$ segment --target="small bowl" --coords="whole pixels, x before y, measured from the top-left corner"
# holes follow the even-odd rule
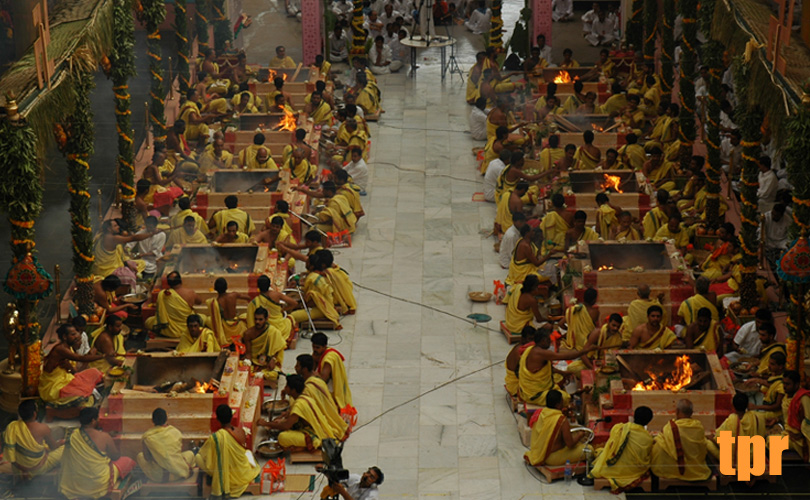
[[[148,300],[148,293],[130,293],[132,294],[127,294],[120,297],[120,300],[125,303],[130,304],[140,305],[144,303]]]
[[[478,302],[483,303],[488,302],[492,299],[492,294],[488,292],[478,291],[476,292],[469,292],[468,295],[469,299],[474,302]]]
[[[284,450],[279,446],[277,439],[269,439],[259,443],[256,448],[256,453],[261,456],[265,458],[274,458],[279,456],[283,454]]]
[[[268,400],[264,401],[262,407],[265,413],[270,413],[272,407],[272,415],[277,415],[282,413],[290,408],[290,402],[286,399],[281,399],[277,400]],[[275,405],[272,404],[275,402]]]

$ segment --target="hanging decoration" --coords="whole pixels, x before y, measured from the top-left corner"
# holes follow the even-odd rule
[[[702,56],[702,63],[708,67],[706,86],[707,92],[704,114],[702,121],[706,128],[706,135],[704,140],[707,150],[706,173],[707,185],[706,218],[707,226],[711,229],[717,229],[721,223],[720,212],[721,182],[722,178],[720,140],[720,97],[722,90],[721,76],[723,63],[722,59],[723,47],[720,42],[711,38],[712,27],[715,10],[716,0],[703,0],[700,5],[700,16],[701,28],[708,41],[703,45]]]
[[[165,20],[166,14],[165,5],[162,0],[141,0],[142,9],[138,14],[138,20],[144,24],[147,32],[147,55],[149,59],[150,79],[151,83],[150,90],[149,121],[152,125],[153,138],[155,143],[163,143],[166,139],[166,123],[164,110],[165,106],[164,76],[161,47],[161,37],[159,29],[160,24]]]
[[[660,22],[662,42],[661,45],[661,79],[662,101],[667,102],[671,102],[671,96],[674,80],[674,71],[673,58],[675,49],[674,30],[674,24],[676,16],[674,1],[665,1],[663,4],[663,15]]]
[[[175,41],[177,57],[177,71],[179,88],[182,95],[186,94],[190,87],[189,53],[188,24],[186,0],[175,0]]]
[[[215,51],[219,54],[225,53],[229,48],[233,33],[231,30],[229,20],[227,16],[227,9],[225,4],[225,0],[212,0],[211,4],[214,26],[214,39]]]
[[[650,63],[655,63],[655,58],[657,31],[658,5],[657,0],[644,0],[643,5],[644,35],[643,51],[645,62]]]
[[[491,26],[489,36],[489,46],[499,52],[503,52],[503,30],[502,7],[502,0],[493,0],[491,7]]]
[[[683,21],[682,53],[680,59],[680,72],[679,79],[680,101],[679,130],[680,147],[679,156],[680,169],[684,171],[688,170],[693,152],[693,144],[696,137],[695,122],[696,103],[694,82],[696,61],[696,54],[695,47],[697,43],[697,0],[680,0],[679,5]]]
[[[202,53],[205,49],[209,48],[209,21],[210,15],[209,0],[197,0],[195,3],[195,32],[197,39],[199,52]]]
[[[644,0],[632,0],[632,11],[627,24],[625,38],[628,44],[632,46],[634,50],[641,51],[642,49],[644,37],[643,31],[644,27],[643,22]]]
[[[368,32],[364,29],[363,0],[353,0],[353,15],[351,23],[352,41],[351,50],[350,52],[352,56],[364,56],[366,52],[365,48]]]
[[[131,121],[131,97],[128,87],[129,78],[136,75],[134,60],[134,23],[128,0],[113,0],[113,47],[110,57],[110,75],[113,81],[113,88],[115,103],[116,126],[118,137],[118,174],[122,216],[126,230],[135,230],[136,213],[134,204],[135,196],[135,178],[133,144],[134,140]]]

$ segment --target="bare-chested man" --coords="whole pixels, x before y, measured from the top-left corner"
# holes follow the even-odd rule
[[[629,349],[639,349],[650,350],[658,348],[662,349],[666,349],[673,345],[678,339],[673,331],[665,325],[662,325],[663,309],[657,305],[651,305],[647,311],[647,322],[636,327],[632,334]]]
[[[218,295],[216,299],[221,309],[224,319],[234,319],[237,315],[237,302],[241,300],[242,301],[249,302],[251,299],[250,295],[244,293],[234,292],[227,292],[228,284],[225,278],[219,278],[215,279],[214,288]]]

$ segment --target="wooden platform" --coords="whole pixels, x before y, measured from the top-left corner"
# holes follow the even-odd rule
[[[710,491],[717,491],[717,477],[713,475],[712,477],[704,481],[685,481],[677,479],[663,478],[658,478],[658,485],[657,490],[662,492],[667,490],[669,487],[676,486],[699,487],[706,488]]]
[[[508,405],[513,413],[517,412],[519,407],[520,402],[519,402],[518,398],[508,393],[508,390],[506,393],[506,401]]]
[[[323,463],[323,458],[322,454],[320,450],[313,452],[299,452],[291,453],[289,460],[291,464],[304,463]]]
[[[168,496],[173,498],[190,497],[196,497],[200,495],[199,488],[199,477],[201,473],[200,469],[195,466],[190,477],[179,481],[162,483],[147,482],[143,484],[138,493],[138,496],[147,496],[153,494],[158,494],[164,498]]]
[[[256,496],[261,494],[261,485],[258,476],[254,481],[249,484],[243,495],[252,495]],[[212,488],[210,483],[211,477],[206,475],[203,479],[202,483],[202,498],[206,499],[210,497]]]
[[[600,478],[594,478],[594,490],[598,491],[607,488],[611,488],[611,485],[608,479]],[[646,492],[652,492],[652,481],[650,476],[649,476],[641,482],[636,488],[640,488]]]
[[[506,328],[505,322],[502,321],[499,323],[501,332],[505,337],[509,345],[520,341],[521,335],[510,332],[508,328]]]
[[[549,467],[543,466],[537,466],[536,468],[545,478],[549,484],[555,480],[564,478],[565,472],[565,466],[553,466]],[[573,474],[574,475],[584,474],[586,467],[585,462],[580,462],[576,464],[572,464]]]

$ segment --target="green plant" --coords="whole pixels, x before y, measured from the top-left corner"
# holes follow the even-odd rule
[[[154,142],[159,143],[165,142],[166,136],[166,123],[164,110],[165,104],[164,98],[165,94],[163,82],[164,75],[161,52],[159,25],[164,21],[166,16],[165,5],[162,0],[141,0],[142,9],[138,14],[138,19],[145,24],[147,35],[147,54],[149,58],[150,80],[150,93],[149,120],[153,128]]]
[[[353,0],[353,14],[351,22],[352,42],[350,52],[351,56],[358,55],[364,55],[366,52],[366,39],[368,35],[367,31],[363,27],[364,20],[363,9],[363,0]]]
[[[190,89],[189,51],[188,28],[188,24],[186,4],[186,0],[175,0],[175,40],[177,56],[177,73],[180,92],[184,95]]]
[[[115,103],[116,126],[118,135],[118,173],[122,215],[126,229],[133,230],[135,225],[135,210],[134,206],[135,192],[135,179],[133,145],[133,137],[131,121],[131,98],[128,88],[128,79],[136,74],[134,59],[134,24],[130,7],[128,0],[113,0],[113,47],[110,55],[111,67],[111,74]]]
[[[679,161],[681,170],[687,170],[691,162],[694,141],[696,137],[695,123],[696,100],[694,83],[696,59],[695,47],[697,42],[697,0],[679,0],[680,13],[683,17],[683,27],[682,52],[680,60],[680,77],[679,81],[680,95],[679,137],[680,141]]]
[[[643,49],[644,55],[645,62],[654,62],[655,56],[657,28],[658,6],[657,0],[644,0],[643,5],[644,37]]]
[[[492,14],[491,19],[490,37],[489,38],[488,46],[500,52],[503,48],[503,21],[501,13],[502,5],[502,0],[493,0],[491,7]]]
[[[673,29],[676,16],[674,1],[665,1],[663,4],[663,14],[660,22],[662,39],[661,50],[661,76],[662,100],[668,101],[671,95],[674,81],[673,58],[675,48],[674,29]]]
[[[722,175],[721,167],[720,130],[719,126],[720,116],[720,95],[722,91],[721,85],[722,55],[723,48],[719,41],[711,40],[703,47],[703,60],[708,69],[707,77],[706,120],[707,131],[705,141],[707,152],[706,170],[707,184],[706,219],[708,227],[712,229],[717,229],[721,223],[720,212],[721,181]]]
[[[214,41],[215,49],[218,54],[224,53],[232,39],[232,34],[229,21],[226,14],[225,0],[212,0],[211,4],[213,11],[214,33]]]
[[[641,51],[644,37],[643,34],[643,20],[644,0],[632,0],[632,11],[626,27],[625,40],[637,51]]]
[[[209,47],[209,24],[210,10],[208,4],[209,0],[196,0],[195,5],[195,32],[197,39],[200,52]]]

